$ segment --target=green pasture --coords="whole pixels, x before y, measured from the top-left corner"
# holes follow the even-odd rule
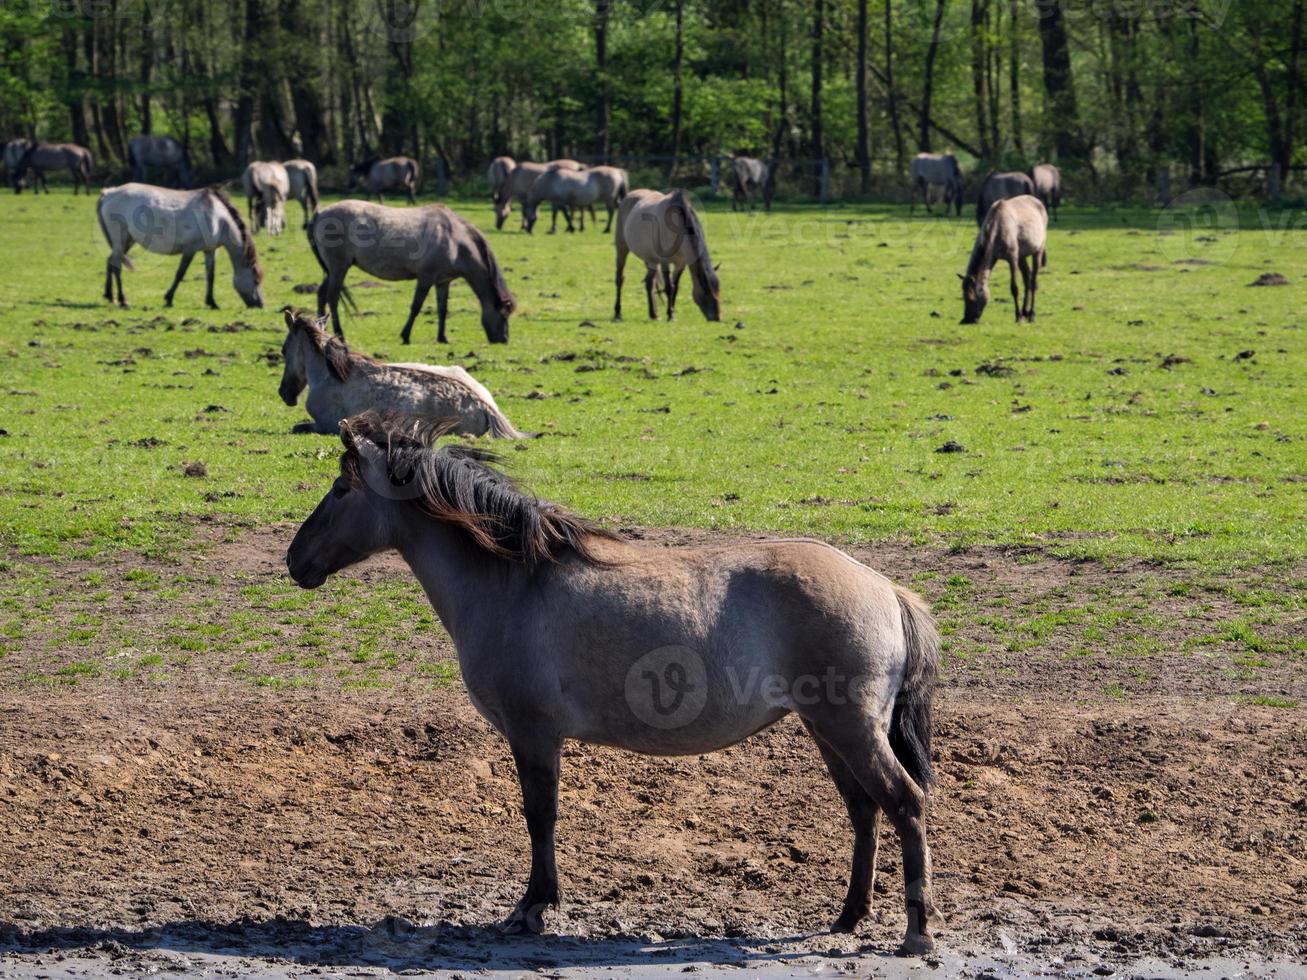
[[[962,326],[959,281],[975,230],[973,218],[910,217],[902,206],[797,207],[748,216],[708,203],[704,219],[723,285],[723,321],[706,323],[684,291],[675,323],[645,319],[641,268],[628,267],[624,322],[614,323],[612,239],[598,232],[522,235],[515,216],[490,238],[520,305],[508,347],[486,343],[469,289],[455,285],[449,347],[434,343],[434,297],[409,349],[397,342],[412,285],[364,286],[350,273],[361,313],[344,321],[350,345],[379,357],[463,364],[491,389],[515,425],[543,437],[503,447],[513,472],[539,493],[610,523],[761,529],[854,540],[905,539],[937,547],[991,543],[1030,546],[1062,555],[1234,565],[1293,563],[1304,558],[1307,475],[1306,231],[1299,212],[1246,209],[1162,216],[1145,210],[1065,209],[1051,232],[1036,324],[1013,324],[1005,270],[996,271],[991,305],[980,326]],[[172,310],[161,303],[177,261],[137,251],[123,281],[132,309],[122,311],[101,300],[106,251],[94,218],[94,199],[59,192],[49,197],[0,195],[0,542],[10,554],[71,558],[127,549],[165,555],[190,542],[197,520],[248,526],[304,518],[330,482],[339,446],[329,438],[289,434],[305,413],[278,400],[282,304],[312,305],[292,287],[320,279],[292,204],[290,234],[257,240],[266,273],[267,308],[246,310],[230,286],[230,265],[219,256],[218,313],[203,308],[203,263],[194,264]],[[483,228],[494,228],[487,201],[454,204]],[[1284,276],[1286,286],[1250,287],[1264,272]]]

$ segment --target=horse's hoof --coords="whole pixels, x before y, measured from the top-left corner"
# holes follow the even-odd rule
[[[851,934],[855,932],[864,915],[853,915],[847,912],[843,912],[830,928],[831,934]]]
[[[905,936],[903,941],[896,951],[896,955],[905,957],[926,955],[934,951],[935,945],[933,938],[928,935],[920,933],[910,933]]]

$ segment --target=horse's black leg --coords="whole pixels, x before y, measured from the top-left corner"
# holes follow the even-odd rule
[[[117,301],[120,308],[126,309],[128,305],[125,299],[124,294],[122,280],[122,261],[115,267],[114,273],[117,291]]]
[[[194,257],[194,252],[184,253],[181,259],[173,282],[170,288],[166,293],[164,298],[166,307],[171,307],[176,290],[182,281]]]
[[[517,932],[539,933],[543,927],[543,914],[547,906],[558,907],[560,896],[555,860],[555,826],[556,822],[560,748],[555,742],[539,745],[543,739],[535,732],[528,738],[513,744],[512,749],[523,796],[523,806],[532,848],[531,870],[525,894],[505,924],[506,929]]]
[[[431,288],[431,284],[422,280],[418,280],[416,285],[408,319],[401,332],[401,340],[404,345],[410,343],[411,330]],[[443,341],[443,330],[441,340]]]
[[[1020,301],[1018,283],[1018,261],[1009,256],[1008,262],[1010,269],[1010,284],[1013,301],[1016,322],[1020,322],[1022,318],[1022,307]],[[1023,259],[1020,264],[1021,279],[1025,280],[1025,265]]]
[[[104,299],[111,302],[113,301],[113,268],[112,257],[106,260],[106,271],[104,291]]]
[[[613,320],[618,321],[622,320],[621,307],[621,297],[624,278],[624,269],[629,252],[623,241],[617,248],[615,281],[616,291]]]
[[[878,847],[880,810],[839,756],[816,734],[811,725],[804,723],[813,739],[845,804],[854,833],[853,857],[848,889],[840,915],[832,926],[832,932],[849,933],[869,914],[873,895]]]
[[[607,223],[603,233],[606,235],[611,233],[612,224],[614,216],[615,210],[611,205],[606,205],[607,209]]]
[[[664,288],[666,294],[667,312],[667,319],[670,323],[674,318],[674,308],[676,296],[671,274],[670,266],[665,265],[661,268]]]
[[[438,334],[438,342],[447,344],[446,331],[446,324],[448,313],[450,282],[445,282],[437,285]]]
[[[674,305],[679,296],[679,292],[681,277],[685,270],[684,265],[676,270],[670,281],[670,293],[669,306]],[[669,308],[669,319],[671,318]]]
[[[654,287],[656,272],[651,268],[646,271],[645,283],[648,305],[648,309],[649,319],[657,320],[657,314],[654,293]]]
[[[1033,323],[1035,319],[1035,302],[1037,291],[1037,283],[1040,265],[1039,256],[1031,256],[1030,261],[1030,272],[1027,279],[1026,292],[1026,321]]]
[[[208,250],[205,254],[206,294],[205,302],[207,307],[213,309],[218,309],[214,296],[214,284],[216,261],[216,253]]]
[[[410,183],[407,186],[407,191],[408,201],[410,205],[416,205],[416,198],[414,185]]]

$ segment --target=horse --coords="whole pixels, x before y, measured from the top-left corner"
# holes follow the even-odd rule
[[[106,263],[104,298],[112,302],[111,282],[116,279],[118,304],[126,309],[121,272],[123,265],[132,266],[126,254],[134,243],[158,254],[182,256],[173,283],[165,295],[165,305],[171,307],[174,295],[196,253],[204,252],[207,285],[205,302],[210,309],[218,309],[213,295],[216,248],[225,248],[233,266],[233,286],[248,307],[263,307],[262,272],[252,236],[232,202],[216,186],[191,191],[167,189],[148,184],[130,183],[101,191],[97,206],[97,219],[111,250]]]
[[[719,280],[711,260],[702,225],[684,191],[676,190],[668,195],[642,188],[633,192],[624,199],[620,207],[615,234],[616,258],[616,294],[613,320],[621,320],[621,295],[627,254],[633,251],[646,265],[645,285],[650,319],[658,319],[654,295],[656,278],[661,274],[661,285],[666,295],[668,321],[672,321],[681,276],[687,266],[691,270],[693,299],[709,322],[720,320]]]
[[[338,571],[382,551],[396,549],[414,573],[455,645],[461,674],[475,709],[507,740],[515,761],[531,845],[531,870],[524,894],[504,925],[511,931],[538,933],[547,907],[561,902],[554,848],[561,746],[568,739],[655,755],[696,755],[730,747],[795,712],[813,739],[852,821],[854,841],[849,886],[833,931],[851,933],[870,912],[882,810],[901,839],[906,929],[900,952],[919,955],[932,950],[935,911],[925,809],[933,775],[930,752],[933,690],[938,668],[939,640],[930,612],[920,597],[828,544],[796,538],[676,549],[625,540],[584,518],[527,494],[493,466],[497,456],[477,446],[435,444],[450,425],[364,414],[343,422],[340,475],[295,535],[285,559],[291,579],[303,589],[317,588]]]
[[[192,181],[192,167],[188,152],[180,142],[171,136],[138,135],[130,139],[128,145],[128,161],[133,180],[139,183],[147,183],[149,167],[158,167],[173,173],[180,188],[189,188]]]
[[[290,183],[287,169],[279,162],[256,161],[249,164],[243,174],[243,186],[247,201],[247,213],[251,216],[255,229],[265,228],[272,237],[278,235],[285,229],[285,204],[290,194]]]
[[[20,193],[25,183],[24,177],[30,170],[34,175],[32,186],[34,195],[42,188],[49,195],[48,184],[45,177],[45,170],[68,168],[73,182],[75,196],[81,188],[89,195],[89,180],[93,159],[89,150],[75,143],[35,143],[28,146],[10,173],[15,193]]]
[[[343,340],[326,332],[327,319],[287,306],[282,310],[288,330],[282,349],[284,370],[278,394],[287,405],[294,406],[306,385],[310,390],[304,406],[314,421],[297,423],[292,432],[337,435],[341,420],[373,408],[396,413],[456,420],[453,432],[475,436],[486,434],[501,438],[520,439],[529,437],[515,428],[498,407],[489,391],[460,366],[436,366],[412,363],[387,364],[349,350]]]
[[[625,169],[612,166],[596,166],[584,170],[588,181],[595,190],[596,201],[604,204],[607,212],[607,223],[602,234],[608,234],[611,230],[613,221],[622,201],[629,192],[629,175]],[[593,203],[589,207],[592,223],[597,225]]]
[[[289,182],[289,199],[298,201],[303,208],[304,227],[307,228],[310,217],[317,212],[319,200],[316,166],[306,159],[293,159],[283,163]]]
[[[498,210],[501,194],[513,171],[517,165],[513,158],[506,156],[498,156],[492,160],[487,170],[487,180],[491,193],[492,202]],[[502,220],[497,217],[496,230],[502,226]]]
[[[410,210],[357,201],[343,201],[321,210],[308,224],[309,244],[325,275],[317,294],[319,316],[329,305],[334,331],[343,338],[337,305],[343,292],[350,301],[343,279],[353,264],[369,274],[385,280],[417,280],[409,315],[401,334],[402,343],[409,344],[412,326],[433,284],[437,288],[438,342],[446,343],[449,285],[453,279],[464,278],[480,301],[482,326],[490,343],[507,343],[509,335],[509,318],[517,305],[504,280],[500,267],[483,234],[470,222],[441,204]]]
[[[951,202],[956,207],[955,214],[960,215],[962,204],[962,174],[956,158],[953,154],[918,153],[910,163],[911,195],[910,214],[914,212],[917,195],[920,191],[927,212],[931,213],[931,196],[933,187],[944,187],[942,198],[946,216]]]
[[[1021,195],[995,202],[977,235],[965,276],[961,275],[964,306],[963,324],[977,324],[989,299],[989,278],[995,262],[1005,259],[1009,265],[1016,322],[1035,320],[1035,299],[1039,269],[1047,265],[1046,240],[1048,217],[1045,207],[1039,199],[1030,195]],[[1025,301],[1020,304],[1017,282],[1018,264],[1025,289]]]
[[[351,167],[349,189],[354,189],[361,186],[366,189],[368,199],[375,195],[380,203],[384,204],[384,192],[388,190],[397,191],[402,190],[406,193],[409,204],[416,204],[416,191],[420,178],[419,166],[414,159],[404,156],[384,158],[373,157]]]
[[[553,170],[585,170],[584,165],[568,158],[545,163],[523,162],[515,162],[510,168],[505,163],[506,173],[494,200],[496,215],[496,230],[501,229],[511,211],[514,198],[524,205],[536,180],[542,175]],[[510,158],[502,157],[496,160],[511,162]]]
[[[556,231],[557,216],[560,210],[565,214],[568,232],[573,232],[572,211],[580,209],[580,230],[585,230],[585,213],[588,209],[595,224],[595,203],[603,201],[608,213],[608,222],[605,233],[611,229],[614,214],[629,189],[629,180],[625,170],[605,166],[582,170],[576,170],[559,167],[548,169],[536,178],[523,205],[523,227],[530,234],[536,222],[540,204],[546,202],[552,205],[551,235]]]
[[[1023,195],[1035,195],[1034,183],[1029,176],[1020,172],[999,172],[991,171],[982,182],[977,201],[977,224],[982,225],[994,202]]]
[[[748,210],[752,212],[754,208],[754,194],[762,193],[764,208],[769,213],[772,201],[769,167],[764,161],[756,158],[737,156],[731,160],[733,179],[732,211],[738,210],[747,202]]]
[[[1038,197],[1052,214],[1053,220],[1057,221],[1062,195],[1062,182],[1060,169],[1053,164],[1036,164],[1029,174],[1034,187],[1034,196]]]
[[[12,183],[17,166],[23,155],[32,144],[27,139],[17,138],[6,142],[3,147],[2,162]]]

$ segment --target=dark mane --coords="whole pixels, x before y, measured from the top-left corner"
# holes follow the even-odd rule
[[[307,310],[295,310],[288,306],[282,309],[289,330],[301,330],[308,334],[316,349],[325,358],[330,373],[339,381],[346,382],[351,372],[353,362],[379,363],[374,359],[362,354],[351,352],[342,338],[329,334],[319,326],[315,317]]]
[[[356,164],[351,167],[351,173],[360,174],[364,174],[370,171],[371,167],[380,161],[380,155],[373,155]]]
[[[262,284],[263,278],[263,271],[259,262],[254,241],[238,210],[220,187],[215,185],[205,189],[224,206],[237,226],[241,237],[243,253],[246,263],[254,269],[256,280]]]
[[[469,233],[476,245],[483,263],[490,275],[491,282],[496,294],[498,312],[507,317],[516,311],[516,299],[508,287],[495,257],[485,237],[475,225],[465,221]]]
[[[593,550],[594,539],[616,540],[617,535],[552,503],[543,502],[518,487],[511,478],[492,466],[501,458],[491,451],[462,444],[437,445],[437,440],[458,424],[456,419],[420,419],[367,412],[343,421],[339,427],[346,450],[341,459],[341,474],[355,486],[363,485],[363,464],[358,441],[367,440],[386,454],[387,475],[394,486],[414,486],[413,503],[429,516],[459,528],[475,546],[488,553],[533,568],[544,562],[557,562],[570,552],[592,565],[605,563]]]
[[[670,203],[672,208],[680,211],[683,216],[685,232],[691,241],[697,260],[691,268],[691,274],[705,288],[714,293],[718,291],[720,287],[716,273],[713,268],[705,234],[700,220],[684,191],[678,188],[670,194]]]

